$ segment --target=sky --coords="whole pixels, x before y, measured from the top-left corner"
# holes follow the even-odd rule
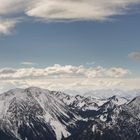
[[[53,90],[84,90],[82,91],[101,89],[120,89],[124,90],[139,89],[140,77],[140,4],[140,0],[114,0],[116,1],[108,0],[60,0],[29,0],[31,1],[23,0],[0,0],[0,86],[0,92],[8,90],[12,88],[22,88],[30,86],[37,86]]]

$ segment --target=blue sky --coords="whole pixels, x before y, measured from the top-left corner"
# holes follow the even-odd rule
[[[64,66],[69,65],[78,67],[80,64],[86,68],[102,67],[106,69],[113,68],[123,68],[128,70],[132,73],[125,76],[127,78],[136,78],[140,77],[140,14],[139,12],[140,8],[138,5],[140,1],[138,0],[131,1],[131,0],[126,3],[126,1],[122,0],[121,1],[125,6],[130,8],[132,4],[132,9],[129,11],[126,10],[127,8],[122,9],[121,4],[116,5],[116,4],[108,3],[109,7],[113,6],[115,10],[110,9],[108,14],[108,10],[104,5],[102,1],[98,3],[96,0],[92,0],[92,4],[96,2],[98,7],[100,8],[104,7],[106,10],[100,13],[99,12],[100,16],[95,14],[91,15],[85,11],[84,15],[82,17],[82,11],[73,11],[76,15],[70,15],[67,11],[62,14],[51,13],[53,16],[48,15],[48,10],[44,15],[43,11],[36,11],[36,7],[34,7],[30,10],[23,14],[23,11],[18,9],[9,9],[9,13],[4,11],[0,10],[0,22],[1,20],[0,29],[0,66],[1,70],[8,68],[18,69],[35,67],[36,68],[44,68],[52,66],[53,67],[55,63]],[[16,4],[20,5],[17,0],[13,0]],[[10,7],[11,2],[5,5]],[[53,0],[58,6],[57,0]],[[8,21],[8,26],[4,23]],[[73,22],[73,18],[77,20]],[[26,3],[25,6],[21,8],[25,9]],[[48,1],[48,4],[45,8],[50,4]],[[65,20],[61,20],[62,17]],[[106,15],[103,14],[106,12]],[[42,0],[42,4],[44,1]],[[81,14],[79,17],[79,13]],[[61,17],[59,21],[59,17]],[[3,27],[1,30],[1,26]]]
[[[81,64],[84,65],[88,62],[96,62],[97,65],[101,65],[107,67],[113,66],[117,66],[126,67],[136,71],[140,69],[140,61],[133,61],[128,58],[128,53],[135,51],[140,51],[140,31],[139,27],[140,23],[140,14],[135,14],[131,15],[120,16],[114,17],[112,21],[99,22],[97,21],[81,21],[66,23],[61,22],[41,23],[36,22],[34,23],[30,23],[28,22],[19,24],[14,30],[12,35],[8,36],[0,36],[0,61],[1,67],[20,67],[20,63],[23,61],[31,61],[40,64],[37,66],[46,66],[56,64],[60,64],[64,65],[66,64],[77,65]]]

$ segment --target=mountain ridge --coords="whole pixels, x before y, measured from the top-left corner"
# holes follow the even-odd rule
[[[85,97],[80,95],[72,96],[62,92],[52,91],[47,90],[36,87],[30,87],[25,89],[14,89],[4,93],[0,95],[0,137],[3,140],[59,140],[87,140],[84,138],[88,138],[90,140],[95,140],[99,138],[102,140],[110,139],[115,140],[124,140],[124,138],[127,140],[136,140],[140,138],[140,125],[138,125],[140,122],[140,96],[136,97],[130,101],[128,99],[115,96],[106,99],[102,99],[91,97]],[[128,135],[132,134],[134,135],[128,137]],[[114,135],[110,135],[111,131]],[[118,134],[117,136],[116,131]],[[125,124],[125,126],[122,125]]]

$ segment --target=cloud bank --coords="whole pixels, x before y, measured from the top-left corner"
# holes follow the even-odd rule
[[[1,68],[0,71],[0,93],[7,90],[15,88],[26,88],[32,86],[40,87],[43,88],[51,90],[70,91],[79,91],[86,92],[91,90],[106,89],[121,89],[125,90],[130,89],[135,89],[139,88],[140,78],[134,79],[136,78],[130,79],[129,75],[131,74],[131,71],[127,69],[119,67],[115,67],[105,68],[100,66],[94,67],[93,66],[87,67],[82,65],[78,66],[68,65],[64,65],[54,64],[56,65],[45,67],[47,68],[38,68],[34,67],[30,68]]]
[[[131,72],[127,69],[114,67],[108,68],[104,68],[100,66],[96,67],[84,67],[83,65],[77,66],[67,65],[63,66],[58,64],[54,64],[56,65],[44,68],[33,68],[35,67],[29,68],[21,68],[17,69],[9,68],[4,68],[0,69],[0,79],[15,79],[32,78],[41,78],[39,77],[48,78],[66,78],[66,77],[70,78],[74,77],[73,78],[81,77],[79,78],[111,78],[118,78],[123,77],[130,74]]]
[[[56,79],[26,79],[22,80],[18,79],[8,80],[0,80],[0,85],[1,83],[0,89],[0,93],[15,88],[25,88],[35,86],[35,87],[39,87],[51,90],[62,91],[67,91],[65,92],[76,94],[77,92],[86,93],[89,91],[97,90],[114,89],[127,90],[125,91],[130,90],[139,89],[140,78],[134,79],[126,79],[120,78],[116,79],[112,78],[75,78],[60,78]]]
[[[23,18],[32,17],[35,19],[42,19],[39,21],[43,21],[70,20],[88,20],[101,21],[108,20],[111,16],[126,14],[134,8],[134,5],[140,4],[140,0],[29,0],[0,0],[0,20],[1,18],[0,25],[0,32],[1,34],[5,34],[9,33],[11,29],[15,26],[15,22],[13,26],[13,22],[12,24],[14,18],[25,17]],[[9,25],[7,22],[8,25],[5,25],[4,22],[8,17],[9,21]]]

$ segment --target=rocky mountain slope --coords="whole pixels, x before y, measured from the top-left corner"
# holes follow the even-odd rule
[[[109,98],[103,99],[93,97],[89,96],[79,96],[81,95],[71,96],[61,92],[51,91],[35,87],[31,87],[26,89],[14,89],[4,93],[0,95],[0,140],[140,140],[140,97],[137,97],[130,101],[124,98],[113,96]]]

